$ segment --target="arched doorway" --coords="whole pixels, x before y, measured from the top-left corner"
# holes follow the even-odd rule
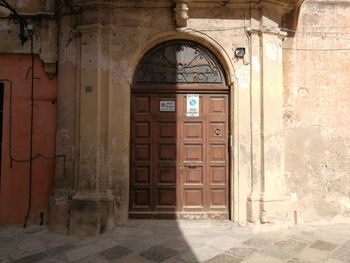
[[[134,218],[156,218],[225,219],[229,218],[229,126],[229,90],[226,84],[224,72],[221,65],[211,51],[195,42],[184,40],[173,40],[158,45],[145,54],[136,70],[131,91],[131,142],[130,171],[130,194],[129,217]]]

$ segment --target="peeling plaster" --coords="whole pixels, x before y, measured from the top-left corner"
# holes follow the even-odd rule
[[[117,62],[112,62],[112,82],[115,83],[124,83],[130,81],[131,77],[131,70],[130,70],[128,61],[125,59]]]
[[[100,66],[103,71],[108,71],[110,68],[110,58],[104,55],[101,55],[100,60]]]

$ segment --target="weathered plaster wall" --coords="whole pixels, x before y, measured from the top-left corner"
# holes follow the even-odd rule
[[[57,152],[66,154],[67,160],[64,176],[61,176],[62,167],[56,167],[56,185],[51,206],[51,228],[57,231],[66,232],[61,226],[70,225],[70,233],[85,234],[94,233],[86,229],[82,232],[74,232],[78,225],[91,224],[90,220],[99,208],[92,203],[112,202],[114,214],[113,224],[125,223],[128,219],[129,191],[130,90],[135,68],[145,52],[159,43],[173,39],[190,39],[208,47],[217,55],[226,70],[228,84],[232,86],[235,101],[239,101],[241,106],[235,103],[231,105],[231,111],[240,118],[233,118],[232,134],[236,128],[237,141],[234,160],[240,168],[240,176],[239,185],[234,184],[237,190],[235,201],[242,211],[235,211],[235,221],[246,222],[246,205],[247,197],[250,192],[250,115],[250,64],[244,65],[242,60],[234,60],[234,49],[239,46],[249,50],[249,41],[244,31],[245,17],[250,15],[248,10],[228,10],[223,7],[211,8],[194,8],[191,14],[186,32],[176,32],[173,16],[173,4],[154,3],[152,7],[137,8],[91,9],[84,9],[82,13],[76,17],[65,17],[60,22],[60,38],[58,83],[59,87],[57,143]],[[240,72],[237,80],[235,71]],[[249,52],[245,59],[249,60]],[[69,217],[68,210],[72,211]]]
[[[10,18],[1,18],[0,23],[0,79],[7,79],[13,82],[13,93],[12,102],[13,106],[12,117],[12,147],[13,157],[24,162],[13,162],[11,167],[9,152],[10,96],[9,82],[5,82],[4,106],[3,137],[1,171],[0,210],[0,225],[18,224],[23,225],[29,204],[29,161],[31,105],[31,43],[29,34],[27,41],[22,44],[19,38],[19,24]],[[31,209],[27,223],[47,223],[48,217],[49,197],[52,193],[55,165],[64,166],[63,158],[59,158],[55,163],[56,104],[56,88],[57,36],[56,22],[54,18],[54,1],[50,0],[41,1],[36,0],[7,1],[33,28],[33,51],[35,59],[34,82],[34,109],[33,146],[33,159]],[[59,174],[63,173],[62,169]]]
[[[288,39],[284,44],[284,120],[286,143],[286,176],[288,180],[288,188],[292,195],[294,209],[298,212],[300,221],[327,219],[340,215],[350,216],[350,135],[349,131],[350,119],[350,93],[348,89],[349,84],[350,50],[350,1],[306,1],[302,6],[296,36],[292,39]]]
[[[10,114],[10,83],[5,81],[2,127],[3,131],[2,146],[0,202],[0,225],[23,225],[28,210],[30,181],[29,176],[30,140],[31,132],[30,128],[31,110],[31,79],[26,76],[31,66],[31,55],[0,54],[0,79],[7,79],[12,81],[12,114]],[[37,156],[33,161],[32,178],[31,210],[29,216],[28,224],[47,224],[49,196],[53,188],[54,170],[55,161],[51,158],[55,156],[56,106],[56,79],[49,79],[44,70],[41,60],[36,56],[35,61],[35,72],[34,101],[33,146],[33,156]],[[9,127],[11,121],[11,127],[12,145],[11,150],[13,158],[21,162],[13,161],[11,166],[10,155],[10,132]],[[39,153],[46,158],[37,157]],[[57,162],[62,164],[62,159]]]
[[[41,59],[44,63],[44,69],[52,76],[56,73],[57,51],[57,32],[54,5],[54,0],[37,1],[39,0],[19,0],[17,1],[8,1],[11,6],[15,8],[16,12],[24,18],[33,29],[34,34],[33,37],[34,43],[33,48],[35,54],[39,54]],[[30,53],[30,38],[27,34],[28,39],[23,46],[18,36],[20,28],[18,23],[12,19],[3,18],[0,23],[0,35],[1,39],[0,46],[0,51],[6,53]]]
[[[130,113],[130,91],[136,66],[146,52],[161,42],[176,39],[192,40],[209,48],[222,63],[231,91],[231,116],[232,154],[230,179],[231,183],[231,219],[241,224],[246,224],[248,220],[255,222],[271,222],[277,220],[288,220],[283,174],[282,98],[282,59],[279,26],[283,11],[278,4],[270,8],[257,4],[229,7],[214,1],[204,5],[194,1],[189,3],[189,16],[186,29],[176,30],[173,1],[117,1],[103,5],[93,1],[74,1],[81,12],[60,20],[59,72],[58,77],[59,88],[57,144],[58,151],[66,154],[68,161],[63,178],[56,172],[56,186],[52,200],[52,219],[50,224],[52,229],[81,235],[101,233],[113,225],[126,223],[128,217],[129,195]],[[234,52],[237,47],[245,47],[247,53],[243,59],[235,59]],[[69,226],[65,231],[63,226]]]

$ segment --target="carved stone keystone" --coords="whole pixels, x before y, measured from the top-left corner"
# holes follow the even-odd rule
[[[176,2],[176,6],[174,9],[176,23],[177,31],[183,31],[186,29],[187,23],[188,17],[189,19],[188,12],[189,8],[188,7],[188,1],[186,0],[177,0]]]

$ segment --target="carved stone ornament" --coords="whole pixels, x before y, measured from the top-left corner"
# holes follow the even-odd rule
[[[178,31],[182,31],[186,29],[187,23],[188,17],[189,19],[188,12],[188,1],[186,0],[179,0],[177,1],[176,2],[176,6],[174,9],[175,14],[176,26]]]
[[[193,83],[212,84],[225,84],[225,80],[221,64],[208,49],[194,42],[185,40],[175,40],[163,43],[157,46],[148,52],[146,54],[140,62],[136,70],[134,81],[135,84],[157,83],[185,83],[189,84]]]

